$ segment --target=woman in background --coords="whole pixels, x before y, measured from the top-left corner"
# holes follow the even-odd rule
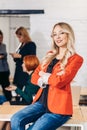
[[[10,82],[9,81],[9,77],[10,73],[9,66],[7,60],[7,55],[6,46],[3,42],[3,33],[0,29],[0,85],[2,86],[3,92],[5,96],[6,97],[2,96],[1,95],[1,99],[0,104],[1,104],[6,100],[10,101],[12,96],[11,94],[12,93],[7,91],[6,92],[5,87],[9,86]]]
[[[23,73],[22,65],[23,61],[23,57],[27,55],[36,55],[36,46],[35,44],[31,39],[27,30],[25,30],[27,29],[23,27],[19,27],[16,31],[17,32],[15,32],[18,39],[21,44],[20,45],[16,51],[16,53],[10,53],[13,58],[14,61],[16,65],[15,72],[14,76],[13,83],[14,84],[21,89],[22,89],[25,84],[26,86],[26,84],[28,80],[28,74],[24,72]]]
[[[49,51],[42,61],[42,62],[37,68],[34,72],[32,76],[31,81],[33,84],[41,86],[40,87],[40,88],[34,99],[33,104],[32,104],[16,113],[12,116],[11,121],[11,129],[14,130],[25,130],[25,125],[28,123],[35,122],[27,129],[30,130],[55,130],[65,123],[68,119],[69,120],[73,113],[72,104],[72,98],[70,84],[73,79],[81,66],[83,62],[83,58],[79,55],[76,52],[74,48],[75,39],[73,30],[69,24],[62,22],[61,22],[54,25],[52,32],[53,47],[51,51]]]
[[[6,90],[11,91],[16,91],[17,94],[21,96],[20,97],[15,99],[17,100],[15,101],[10,101],[10,104],[13,105],[27,105],[31,104],[33,100],[33,96],[35,95],[39,88],[37,85],[33,85],[31,82],[31,76],[34,71],[39,64],[39,62],[38,58],[34,55],[28,55],[24,57],[23,60],[22,69],[23,67],[23,72],[26,72],[28,75],[28,79],[26,84],[23,89],[22,91],[19,87],[18,87],[14,85],[10,85],[10,86],[6,88]]]
[[[6,88],[6,90],[11,91],[15,90],[18,95],[19,93],[20,97],[21,100],[17,100],[17,99],[14,101],[9,102],[11,103],[7,102],[6,102],[2,105],[11,105],[9,104],[14,105],[28,105],[32,103],[33,99],[39,88],[40,87],[31,83],[31,77],[34,71],[37,67],[39,65],[39,61],[37,57],[34,55],[27,55],[29,56],[25,56],[23,59],[23,65],[22,63],[23,71],[24,72],[28,73],[28,80],[26,85],[24,89],[24,90],[19,89],[17,86],[13,85]],[[10,126],[9,122],[0,122],[0,130],[4,129],[5,130],[10,130]]]

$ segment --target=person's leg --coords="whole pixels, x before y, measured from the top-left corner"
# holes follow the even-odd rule
[[[12,116],[11,121],[11,130],[25,130],[25,125],[27,124],[35,121],[41,116],[45,113],[45,109],[43,105],[38,102],[37,102],[33,104],[32,104],[27,107],[26,107],[18,112]]]
[[[42,115],[34,124],[30,126],[27,130],[55,130],[65,123],[70,117],[70,116],[61,115],[49,113],[46,113]]]
[[[6,122],[5,130],[11,130],[11,126],[10,122]]]
[[[1,84],[3,91],[3,92],[7,100],[10,101],[12,97],[11,92],[6,90],[5,91],[5,87],[8,87],[10,85],[9,78],[9,73],[10,75],[9,71],[5,72],[2,72],[2,79],[0,80],[2,80]]]
[[[2,130],[4,127],[6,122],[4,121],[0,121],[0,130]]]

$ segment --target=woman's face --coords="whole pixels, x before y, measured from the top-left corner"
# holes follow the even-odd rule
[[[24,43],[24,37],[21,35],[17,35],[17,37],[20,43]]]
[[[27,72],[26,65],[25,67],[25,63],[24,61],[22,65],[23,71],[23,72]]]
[[[62,28],[58,25],[54,28],[53,33],[53,39],[55,43],[58,47],[66,47],[67,46],[68,38],[68,34],[64,32]]]

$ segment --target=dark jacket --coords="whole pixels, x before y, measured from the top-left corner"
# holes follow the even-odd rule
[[[22,96],[22,100],[24,104],[26,103],[27,104],[31,104],[33,100],[33,95],[34,97],[37,92],[39,88],[40,87],[31,83],[31,74],[30,76],[29,74],[28,79],[26,86],[24,86],[24,91],[18,88],[16,89],[16,93],[20,95],[21,98]]]
[[[20,88],[20,86],[24,86],[28,80],[28,74],[24,72],[23,73],[22,65],[24,56],[29,55],[36,55],[36,46],[34,42],[28,42],[30,43],[26,43],[23,47],[20,48],[19,54],[23,55],[22,56],[21,58],[15,58],[14,60],[16,64],[15,72],[14,77],[14,81],[12,82]]]

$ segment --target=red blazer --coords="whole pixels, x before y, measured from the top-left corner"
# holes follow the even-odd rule
[[[53,68],[53,70],[48,80],[49,87],[48,94],[47,104],[50,111],[54,113],[59,114],[72,115],[73,112],[72,101],[71,89],[70,84],[73,79],[75,76],[77,72],[81,66],[83,62],[83,58],[77,54],[74,54],[74,55],[70,57],[67,64],[65,68],[65,73],[63,75],[59,76],[57,74],[60,70],[60,62],[57,63]],[[41,66],[38,66],[34,73],[33,74],[31,80],[32,83],[37,85],[37,82],[39,78],[39,71],[41,71]],[[32,102],[36,102],[40,96],[43,90],[44,89],[40,88],[36,95],[34,101]],[[47,64],[44,70],[45,72],[46,70],[48,65]]]

